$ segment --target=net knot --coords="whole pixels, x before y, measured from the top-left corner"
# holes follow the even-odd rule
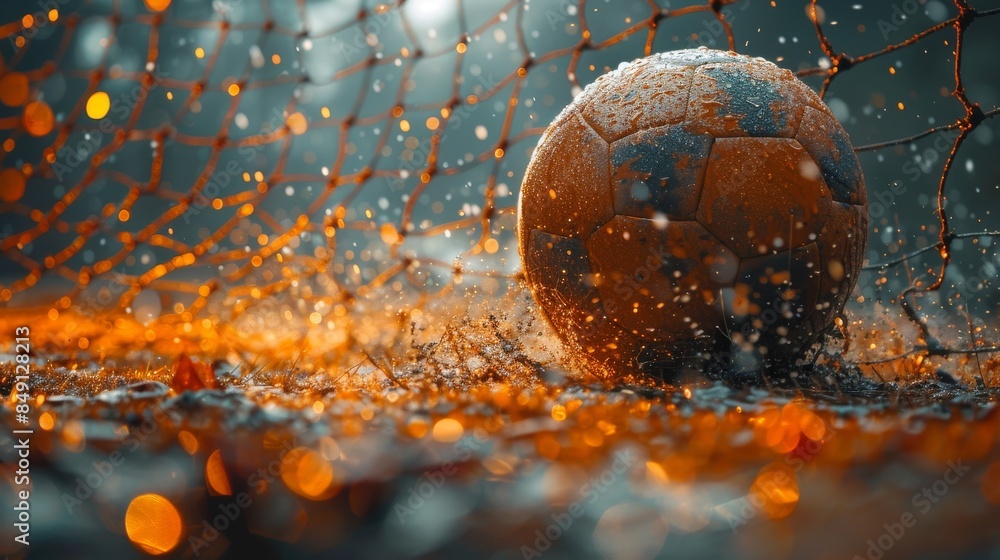
[[[972,130],[984,121],[986,117],[979,103],[973,103],[968,109],[965,121],[968,126],[968,130]]]
[[[833,71],[836,72],[846,71],[854,65],[855,61],[854,59],[845,53],[839,53],[830,58],[833,66]]]
[[[959,29],[963,30],[969,26],[977,17],[977,10],[965,2],[958,3],[959,12],[957,16],[956,22]]]

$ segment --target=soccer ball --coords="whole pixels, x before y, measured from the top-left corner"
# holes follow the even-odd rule
[[[763,59],[701,48],[658,54],[628,63],[594,81],[554,119],[540,140],[526,172],[519,198],[517,232],[526,281],[537,303],[572,356],[582,358],[585,367],[604,377],[620,378],[634,373],[659,374],[725,350],[752,354],[756,364],[779,357],[794,362],[829,329],[853,289],[862,264],[867,234],[867,198],[863,175],[847,134],[818,95],[789,72]]]

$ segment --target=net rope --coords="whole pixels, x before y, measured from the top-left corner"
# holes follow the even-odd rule
[[[35,316],[54,324],[48,343],[71,352],[93,350],[86,338],[112,324],[118,337],[102,346],[166,348],[186,343],[208,354],[237,349],[261,352],[275,349],[274,324],[326,331],[337,348],[372,342],[387,325],[367,318],[374,312],[396,318],[403,330],[418,311],[451,293],[470,290],[494,299],[520,280],[513,228],[517,190],[528,156],[551,117],[589,82],[618,63],[661,50],[702,45],[745,52],[763,40],[741,20],[792,4],[815,32],[795,48],[802,56],[777,59],[826,96],[842,81],[903,51],[942,42],[949,51],[953,78],[946,95],[961,106],[957,117],[901,135],[916,120],[876,126],[873,141],[855,148],[860,155],[908,157],[907,149],[929,139],[948,138],[933,203],[936,223],[925,226],[915,242],[879,238],[879,222],[869,247],[860,305],[899,310],[911,326],[865,318],[849,321],[842,331],[862,364],[916,367],[928,356],[965,356],[983,367],[978,355],[999,350],[989,315],[973,318],[956,271],[956,259],[973,259],[955,244],[975,244],[984,263],[994,256],[989,241],[996,227],[956,231],[948,200],[969,184],[955,180],[953,168],[964,144],[1000,110],[981,107],[965,88],[966,35],[993,25],[1000,8],[975,9],[965,0],[952,0],[947,17],[928,27],[891,18],[877,29],[899,40],[858,54],[843,45],[871,43],[837,35],[845,26],[830,14],[850,15],[849,7],[811,0],[805,3],[713,0],[683,6],[668,2],[492,2],[393,3],[220,0],[209,3],[54,0],[6,10],[0,30],[3,93],[0,210],[0,303],[9,322]],[[933,316],[967,316],[969,340],[942,338]],[[898,343],[879,354],[864,348],[876,330],[898,332]],[[986,273],[973,300],[988,308],[996,301]],[[870,191],[886,189],[866,168]]]

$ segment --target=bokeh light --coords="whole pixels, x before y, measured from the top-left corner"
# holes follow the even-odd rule
[[[214,494],[227,496],[232,494],[232,490],[222,457],[221,451],[217,449],[210,454],[207,460],[205,468],[205,478],[209,488]]]
[[[89,98],[86,105],[86,113],[91,119],[98,120],[104,118],[109,112],[111,105],[110,98],[107,92],[99,91],[92,94]]]
[[[32,101],[25,106],[23,114],[23,123],[26,131],[33,136],[44,136],[51,132],[55,123],[55,117],[50,107],[43,101]]]
[[[762,468],[759,472],[751,488],[752,503],[760,504],[767,516],[773,519],[780,519],[788,516],[795,510],[800,498],[797,475],[794,469],[788,464],[781,462],[772,462]]]
[[[7,202],[17,202],[22,198],[25,192],[26,182],[24,175],[20,170],[14,169],[4,169],[0,171],[0,200]]]
[[[162,12],[166,10],[171,5],[171,0],[143,0],[148,10],[155,12]]]
[[[134,498],[130,503],[127,509],[124,520],[126,533],[133,544],[148,554],[157,555],[166,554],[175,548],[180,541],[183,530],[181,517],[175,506],[166,498],[157,494],[143,494]]]
[[[302,447],[298,447],[289,452],[283,460],[281,470],[281,477],[286,486],[295,493],[303,497],[316,500],[327,498],[338,490],[334,484],[334,470],[332,464],[320,453],[312,449]]]
[[[29,95],[30,85],[28,78],[25,74],[18,72],[9,72],[0,77],[0,102],[12,107],[24,104]]]

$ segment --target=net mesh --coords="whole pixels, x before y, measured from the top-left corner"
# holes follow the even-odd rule
[[[530,300],[519,286],[519,262],[513,234],[517,191],[528,159],[547,123],[582,87],[618,64],[654,52],[702,45],[774,59],[820,90],[855,142],[865,170],[871,202],[869,261],[842,331],[846,342],[837,351],[882,378],[930,372],[945,363],[989,383],[990,353],[999,339],[990,312],[998,303],[993,283],[999,261],[993,243],[998,171],[989,164],[998,72],[988,58],[1000,8],[975,7],[964,0],[907,0],[892,5],[775,1],[642,2],[410,0],[405,2],[237,0],[193,1],[51,0],[3,6],[0,127],[5,137],[0,154],[0,299],[4,322],[36,324],[36,343],[71,354],[111,355],[135,351],[294,358],[315,367],[344,366],[398,344],[401,334],[425,329],[443,336],[463,329],[471,299],[479,298],[485,322],[497,320],[490,309],[523,309]],[[484,349],[516,343],[517,332],[483,342]]]

